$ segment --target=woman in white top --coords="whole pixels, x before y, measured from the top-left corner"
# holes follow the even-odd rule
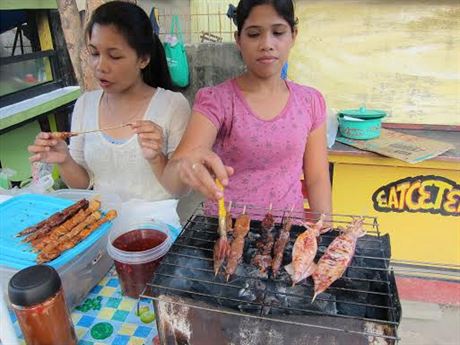
[[[123,200],[138,199],[153,201],[171,198],[170,194],[160,185],[158,179],[179,142],[190,117],[190,106],[182,94],[171,91],[172,85],[163,48],[158,37],[153,31],[151,24],[146,14],[140,7],[126,2],[115,1],[104,4],[95,10],[87,29],[88,48],[90,53],[90,63],[94,73],[102,89],[83,94],[77,101],[73,113],[71,131],[77,132],[103,128],[118,127],[97,132],[80,135],[71,138],[69,148],[63,140],[53,139],[49,133],[43,132],[39,133],[33,145],[29,146],[30,160],[57,164],[62,179],[70,188],[87,188],[94,186],[94,190],[116,192]]]

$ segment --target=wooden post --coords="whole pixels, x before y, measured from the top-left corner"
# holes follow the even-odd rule
[[[84,90],[94,90],[99,88],[97,81],[94,76],[88,61],[89,57],[89,53],[86,44],[84,35],[82,35],[82,44],[80,54],[81,64],[83,79]],[[104,0],[87,0],[85,8],[85,18],[84,23],[83,30],[85,30],[88,23],[94,10],[105,2]]]
[[[83,31],[77,6],[75,0],[58,0],[57,3],[63,31],[67,47],[74,71],[75,75],[80,86],[82,89],[84,87],[82,75],[80,56],[81,46],[83,42],[81,40]]]

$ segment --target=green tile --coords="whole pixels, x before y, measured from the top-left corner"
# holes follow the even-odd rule
[[[106,307],[114,308],[117,309],[121,302],[121,300],[120,298],[116,298],[110,297],[107,302],[106,305]]]
[[[129,313],[129,312],[121,310],[117,310],[114,314],[112,318],[112,320],[113,320],[124,322],[127,317]]]

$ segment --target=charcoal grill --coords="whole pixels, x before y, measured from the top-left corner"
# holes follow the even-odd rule
[[[206,216],[201,205],[188,220],[181,235],[164,258],[141,296],[153,299],[160,340],[163,345],[249,345],[364,344],[394,344],[398,342],[397,330],[401,315],[401,308],[393,272],[389,267],[391,252],[389,236],[380,234],[377,221],[374,217],[364,217],[364,225],[367,235],[358,240],[354,258],[344,275],[312,303],[313,283],[310,277],[293,287],[287,273],[283,268],[276,278],[263,274],[250,263],[260,226],[260,220],[251,221],[251,228],[246,240],[243,260],[236,272],[227,283],[223,272],[214,277],[213,266],[213,248],[217,235],[217,218]],[[317,261],[329,244],[339,233],[338,228],[347,226],[355,216],[335,214],[325,220],[333,220],[334,228],[331,232],[321,235],[318,247]],[[305,218],[317,219],[320,215],[311,213],[299,213],[273,209],[272,213],[276,220],[275,234],[280,231],[283,218],[289,215],[297,225]],[[292,246],[298,234],[306,230],[302,226],[294,225],[291,231],[291,238],[284,255],[283,266],[291,261]],[[262,219],[266,210],[248,206],[245,211],[254,219]],[[232,211],[234,218],[241,213],[242,205],[234,205]]]

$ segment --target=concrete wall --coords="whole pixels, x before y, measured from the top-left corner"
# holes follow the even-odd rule
[[[217,44],[205,44],[187,45],[186,48],[189,61],[190,77],[191,83],[186,89],[182,90],[183,93],[189,101],[192,106],[194,97],[199,88],[219,84],[225,80],[236,76],[240,74],[244,71],[244,66],[240,57],[239,52],[234,43],[221,43]],[[199,194],[194,192],[179,201],[178,209],[178,213],[183,224],[191,215],[200,202],[204,201],[203,197]]]
[[[289,59],[289,77],[300,83],[314,86],[323,92],[330,107],[338,109],[356,108],[362,105],[387,111],[391,115],[384,121],[402,123],[460,125],[460,2],[453,0],[430,1],[426,0],[358,0],[350,1],[328,0],[296,1],[296,13],[299,18],[299,31],[296,43]]]
[[[186,48],[189,61],[190,78],[191,84],[182,92],[192,105],[196,91],[200,88],[206,86],[215,85],[240,74],[244,71],[244,66],[237,49],[234,43],[211,43],[207,44],[201,44],[187,45]]]
[[[355,108],[364,105],[370,108],[380,108],[390,113],[385,122],[425,124],[449,124],[460,125],[459,111],[460,107],[460,4],[459,0],[355,0],[351,1],[335,0],[296,0],[296,14],[299,19],[299,34],[289,60],[289,78],[297,82],[318,88],[325,96],[329,107],[337,109]],[[208,3],[224,8],[230,2],[235,4],[239,1],[217,0],[186,0],[194,10],[202,12]]]

